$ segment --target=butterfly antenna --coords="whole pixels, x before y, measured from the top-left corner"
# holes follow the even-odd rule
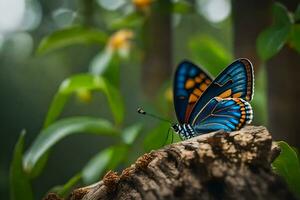
[[[138,108],[137,111],[138,113],[143,115],[147,115],[159,120],[167,122],[171,124],[173,123],[170,121],[170,120],[162,118],[151,113],[145,112],[142,108]]]

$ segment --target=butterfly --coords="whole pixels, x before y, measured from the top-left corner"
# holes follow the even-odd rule
[[[230,131],[237,130],[247,124],[251,123],[253,116],[251,105],[248,103],[252,100],[254,92],[254,80],[253,67],[250,61],[244,58],[240,58],[232,63],[226,68],[214,79],[206,72],[191,62],[186,60],[181,62],[176,69],[173,90],[174,105],[177,118],[179,123],[172,125],[173,130],[183,139],[188,139],[195,136],[218,130]]]

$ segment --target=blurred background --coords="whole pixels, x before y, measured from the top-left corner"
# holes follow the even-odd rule
[[[119,170],[128,165],[143,153],[162,146],[170,125],[141,116],[136,113],[136,108],[142,106],[148,111],[176,122],[172,99],[172,77],[177,64],[184,59],[188,59],[201,66],[215,76],[237,58],[244,57],[252,61],[255,72],[255,88],[254,99],[251,103],[254,108],[254,124],[267,126],[275,140],[284,140],[296,147],[300,147],[299,109],[300,89],[299,79],[300,69],[300,9],[298,0],[266,1],[226,0],[79,0],[75,1],[67,0],[0,0],[0,60],[1,122],[0,199],[6,199],[15,192],[12,188],[28,188],[23,199],[40,199],[50,190],[65,195],[71,187],[95,182],[109,169]],[[19,172],[25,176],[18,177],[25,182],[19,183],[14,175]],[[24,143],[22,135],[18,141],[21,131],[26,132]]]

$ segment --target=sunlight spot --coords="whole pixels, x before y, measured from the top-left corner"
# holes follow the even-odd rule
[[[202,14],[205,18],[211,22],[216,23],[220,22],[226,19],[229,15],[231,11],[231,7],[230,0],[198,0],[197,2],[197,6],[198,12]]]
[[[125,4],[126,2],[126,0],[97,0],[97,3],[102,7],[108,10],[115,10],[119,8]]]
[[[72,10],[65,8],[59,8],[52,13],[52,17],[57,26],[61,28],[63,27],[72,25],[72,22],[73,24],[75,18],[77,17],[77,13]]]
[[[16,30],[17,29],[18,29],[21,24],[23,20],[23,16],[25,11],[25,1],[23,0],[0,0],[0,32],[4,33]]]
[[[26,0],[25,11],[20,29],[28,31],[29,30],[33,30],[36,28],[37,28],[41,21],[42,17],[42,9],[40,3],[36,0],[32,0],[31,1],[27,1]]]
[[[67,80],[64,80],[60,86],[59,91],[62,92],[66,90],[69,86],[71,83],[69,79],[65,79]]]

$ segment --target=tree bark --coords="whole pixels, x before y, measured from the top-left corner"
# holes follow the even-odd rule
[[[298,74],[300,73],[300,55],[294,50],[286,46],[277,55],[268,62],[267,70],[268,76],[268,84],[267,88],[268,94],[268,105],[269,127],[275,139],[280,140],[284,139],[286,141],[290,144],[298,148],[300,147],[300,138],[299,134],[300,130],[299,121],[300,106],[299,108],[300,90],[299,78]]]
[[[235,132],[227,133],[221,131],[199,136],[192,139],[169,145],[159,150],[153,151],[142,156],[131,166],[123,170],[121,174],[109,171],[101,181],[92,185],[74,190],[68,198],[70,200],[97,200],[126,199],[144,199],[148,200],[167,199],[282,199],[296,199],[289,191],[286,185],[277,175],[273,173],[270,167],[270,163],[279,154],[280,150],[272,141],[271,134],[263,127],[249,126]],[[46,199],[60,199],[53,194],[50,194]]]

